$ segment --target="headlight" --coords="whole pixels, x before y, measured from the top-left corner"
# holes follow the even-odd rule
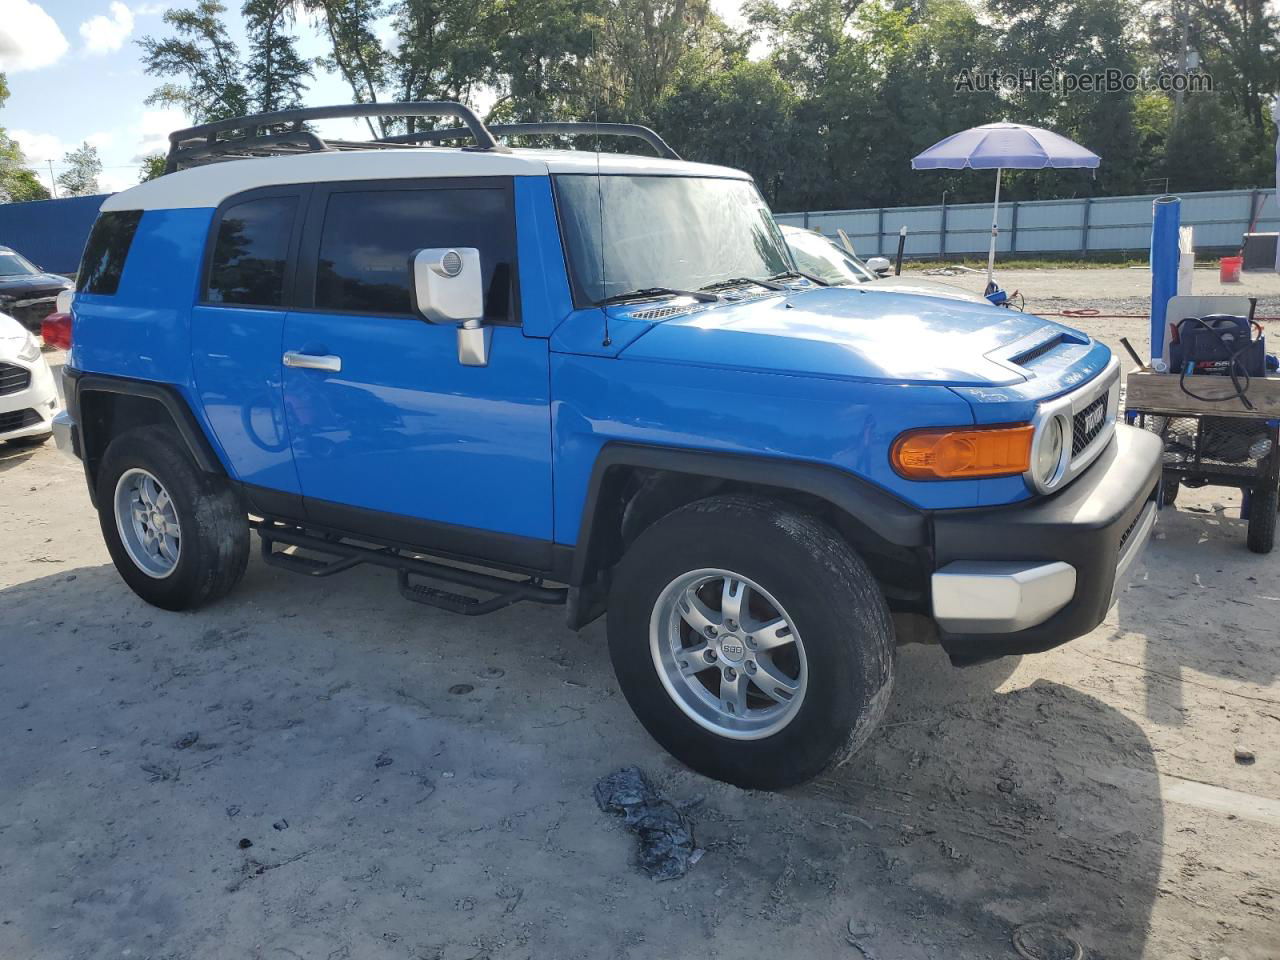
[[[40,345],[32,335],[28,332],[25,342],[17,354],[18,359],[27,362],[33,362],[40,358],[41,354],[41,349]]]
[[[1052,485],[1058,474],[1063,458],[1066,434],[1065,422],[1063,416],[1053,416],[1043,427],[1037,442],[1034,464],[1034,472],[1036,480],[1041,486],[1046,488]]]

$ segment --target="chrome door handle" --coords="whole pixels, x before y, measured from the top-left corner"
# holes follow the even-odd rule
[[[312,369],[330,372],[340,372],[342,368],[342,362],[341,357],[334,355],[319,355],[303,353],[295,351],[288,351],[283,354],[282,361],[286,367]]]

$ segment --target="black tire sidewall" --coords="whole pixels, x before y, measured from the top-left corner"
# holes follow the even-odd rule
[[[1247,546],[1253,553],[1268,554],[1273,550],[1277,520],[1277,511],[1280,507],[1280,489],[1273,487],[1265,491],[1256,489],[1251,493],[1249,516],[1247,530]]]
[[[701,773],[745,787],[776,788],[804,782],[857,749],[882,715],[892,680],[894,648],[887,610],[874,578],[843,541],[812,518],[783,511],[781,516],[803,520],[801,524],[779,522],[777,503],[763,511],[745,501],[747,508],[726,515],[683,508],[644,532],[615,571],[608,615],[609,645],[615,673],[626,698],[648,732],[671,753]],[[650,620],[659,594],[679,575],[700,568],[726,569],[750,579],[768,591],[787,612],[804,645],[809,679],[804,699],[794,718],[778,734],[755,740],[735,740],[709,732],[685,714],[665,689],[651,655]]]
[[[107,547],[118,571],[131,589],[147,602],[167,610],[184,610],[201,604],[214,592],[220,560],[218,518],[211,502],[221,493],[214,480],[199,472],[176,436],[161,428],[140,428],[117,437],[108,447],[98,472],[96,488],[100,526]],[[167,491],[174,504],[181,532],[181,545],[177,567],[165,579],[151,577],[138,568],[124,546],[117,525],[115,509],[116,487],[120,477],[132,468],[141,468],[152,474]],[[247,528],[244,551],[247,558]]]

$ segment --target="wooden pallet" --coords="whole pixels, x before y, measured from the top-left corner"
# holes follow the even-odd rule
[[[1280,419],[1280,376],[1250,379],[1247,395],[1255,410],[1248,410],[1236,396],[1231,380],[1227,377],[1195,376],[1187,378],[1187,386],[1196,393],[1208,398],[1220,397],[1225,399],[1213,402],[1192,398],[1181,389],[1179,375],[1134,371],[1127,376],[1125,407],[1131,411],[1144,411],[1192,416],[1210,415],[1267,419]]]

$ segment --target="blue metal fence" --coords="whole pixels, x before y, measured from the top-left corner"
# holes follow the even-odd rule
[[[109,194],[51,200],[0,204],[0,245],[11,247],[45,270],[57,273],[74,274],[78,267],[87,237],[101,205]]]
[[[1125,253],[1144,258],[1149,247],[1154,195],[1002,203],[999,214],[1000,234],[997,250],[1003,255]],[[895,255],[900,227],[909,228],[904,255],[918,259],[986,254],[990,240],[991,204],[985,203],[788,213],[777,214],[777,221],[816,230],[834,238],[839,227],[845,230],[860,256]],[[1274,189],[1181,193],[1181,225],[1194,227],[1196,251],[1217,252],[1236,250],[1251,224],[1258,233],[1280,231],[1280,214]]]

